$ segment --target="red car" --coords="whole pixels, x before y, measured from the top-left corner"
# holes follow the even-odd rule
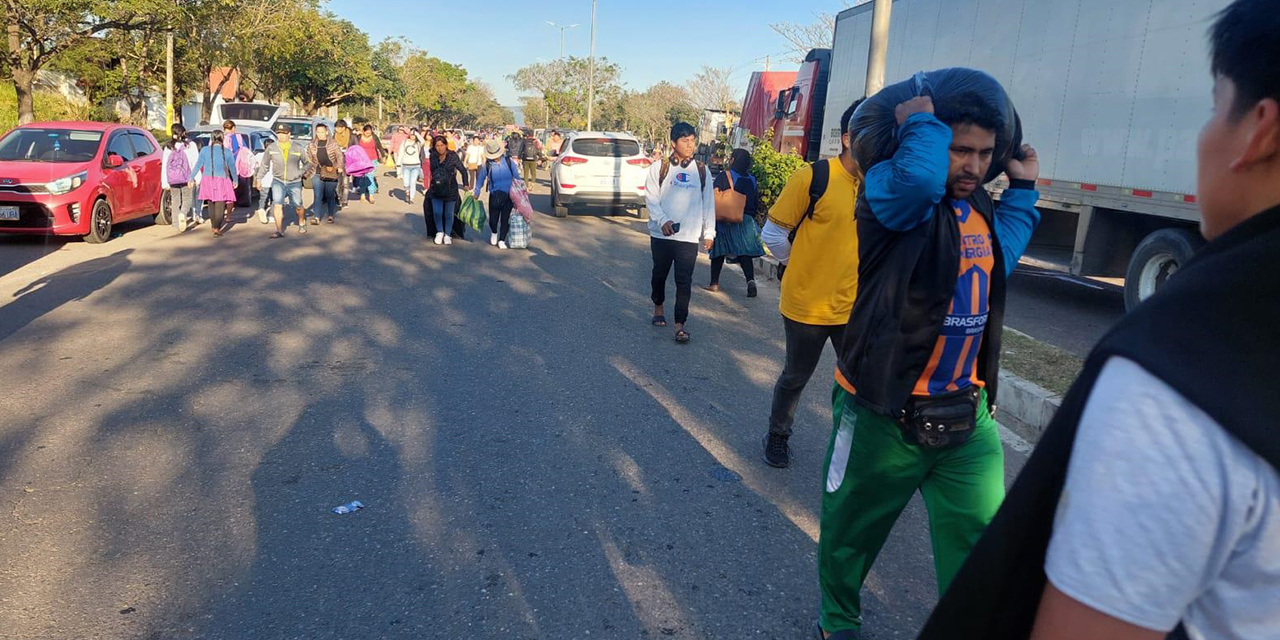
[[[92,244],[104,242],[110,238],[113,224],[161,212],[161,148],[153,136],[142,128],[102,122],[43,122],[19,126],[0,138],[0,233],[79,235]]]

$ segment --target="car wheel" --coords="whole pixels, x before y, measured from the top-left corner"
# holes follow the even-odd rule
[[[1153,232],[1140,242],[1131,257],[1126,274],[1124,292],[1126,310],[1131,310],[1155,293],[1188,262],[1204,242],[1202,238],[1191,230],[1179,228],[1167,228]]]
[[[155,224],[165,226],[172,223],[171,216],[171,206],[172,190],[166,189],[162,191],[159,211],[155,214],[154,219]]]
[[[558,189],[553,186],[552,191],[551,198],[554,215],[558,218],[566,218],[568,215],[568,208],[560,203]]]
[[[92,244],[98,244],[103,243],[110,239],[112,227],[112,214],[110,206],[105,199],[100,199],[94,205],[89,223],[90,227],[89,232],[84,237],[85,241]]]

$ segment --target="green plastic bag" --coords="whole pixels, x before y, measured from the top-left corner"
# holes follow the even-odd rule
[[[468,226],[477,231],[483,231],[487,222],[487,215],[483,203],[472,195],[467,194],[464,198],[460,205],[458,213],[459,218]]]

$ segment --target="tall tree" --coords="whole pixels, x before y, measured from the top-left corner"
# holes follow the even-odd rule
[[[533,93],[542,98],[550,113],[550,119],[552,127],[579,128],[585,126],[588,91],[589,61],[584,58],[570,57],[549,62],[533,64],[522,68],[508,77],[519,90]],[[622,91],[619,81],[621,68],[604,58],[596,59],[594,73],[596,105],[614,100]]]
[[[697,123],[698,113],[690,106],[688,93],[684,88],[664,81],[656,84],[642,92],[629,95],[626,105],[632,129],[639,135],[652,143],[664,140],[670,128],[674,123],[682,121]]]
[[[815,12],[814,21],[807,23],[798,23],[785,21],[769,24],[770,28],[785,40],[791,49],[790,61],[798,63],[802,62],[810,50],[817,48],[827,48],[832,47],[836,14],[825,12]],[[842,4],[846,9],[852,5],[846,0]],[[857,4],[862,4],[869,0],[860,0]]]
[[[372,51],[366,34],[347,21],[311,7],[300,7],[278,18],[281,28],[270,37],[257,40],[252,64],[246,68],[246,73],[265,95],[275,101],[288,97],[295,98],[303,111],[310,113],[353,99],[374,74],[371,64]]]
[[[739,111],[738,99],[730,80],[732,73],[732,68],[720,68],[703,65],[700,70],[686,85],[689,96],[690,103],[699,110],[720,110],[730,112]]]
[[[18,103],[19,125],[34,121],[33,91],[36,75],[58,54],[112,29],[131,30],[154,24],[164,19],[175,3],[162,0],[0,0],[0,15],[6,26],[5,64],[12,77]]]

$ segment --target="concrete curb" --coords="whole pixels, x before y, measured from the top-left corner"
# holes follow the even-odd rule
[[[1062,397],[1008,371],[1001,371],[998,403],[997,420],[1030,443],[1035,444],[1061,404]],[[756,281],[777,281],[777,267],[780,263],[771,255],[755,258]]]

